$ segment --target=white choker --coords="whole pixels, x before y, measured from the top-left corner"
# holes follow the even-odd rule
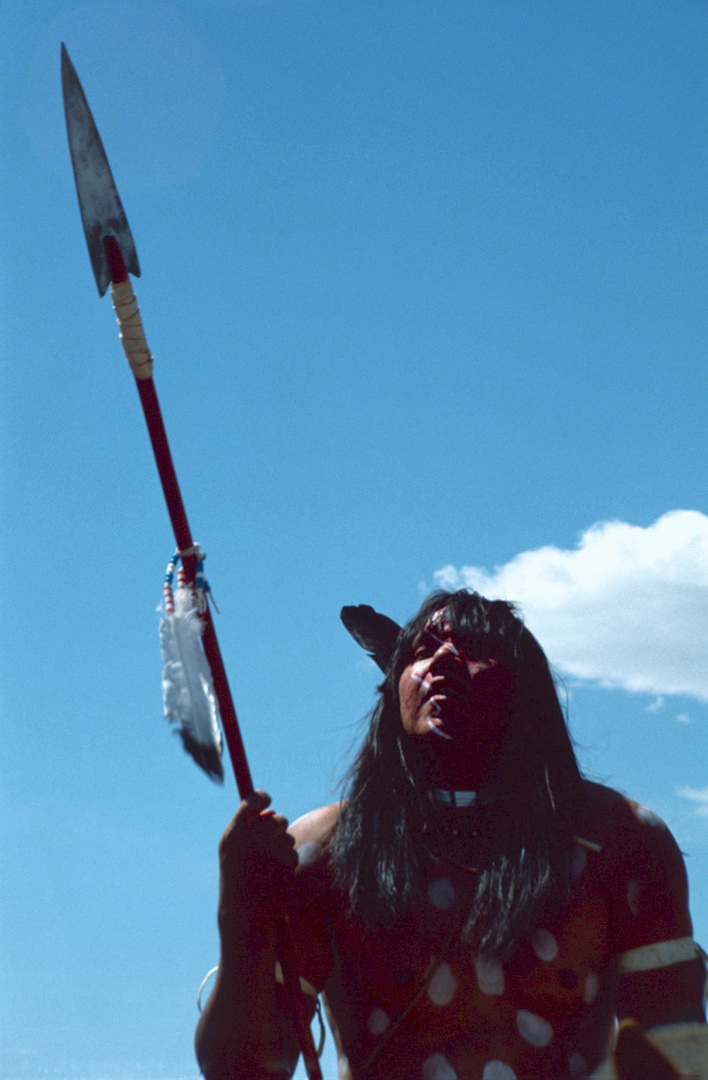
[[[435,802],[455,808],[464,808],[489,802],[493,797],[489,790],[475,791],[458,791],[443,789],[433,789],[432,794]]]

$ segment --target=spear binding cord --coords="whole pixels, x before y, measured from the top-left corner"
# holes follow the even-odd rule
[[[116,315],[121,330],[120,337],[129,365],[136,379],[152,378],[153,359],[148,347],[136,298],[127,275],[124,281],[111,283],[111,294]]]
[[[115,238],[109,235],[103,239],[110,269],[112,298],[119,326],[122,345],[135,379],[178,549],[183,554],[182,563],[187,581],[193,589],[196,584],[197,556],[180,491],[152,375],[152,357],[148,347],[137,303],[119,245]],[[254,789],[228,681],[210,610],[208,606],[200,615],[204,623],[202,643],[211,671],[224,734],[241,799],[246,798]],[[292,1018],[309,1080],[323,1080],[311,1030],[306,1002],[300,986],[287,916],[281,911],[277,927],[277,948]]]

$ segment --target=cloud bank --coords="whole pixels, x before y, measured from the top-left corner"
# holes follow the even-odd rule
[[[708,788],[701,788],[681,787],[676,790],[677,795],[693,803],[695,812],[701,816],[708,816]]]
[[[521,553],[492,572],[473,566],[443,568],[435,572],[436,584],[444,588],[470,587],[487,596],[516,602],[529,628],[540,641],[557,672],[606,686],[657,695],[684,694],[708,703],[708,516],[696,511],[670,511],[645,529],[621,522],[600,522],[583,533],[575,551],[549,546]]]

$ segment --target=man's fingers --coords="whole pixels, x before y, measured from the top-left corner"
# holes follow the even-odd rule
[[[259,828],[263,835],[273,836],[277,836],[286,832],[288,828],[288,820],[282,815],[274,813],[273,811],[267,810],[261,814],[258,820]]]
[[[270,795],[261,790],[253,790],[242,802],[237,813],[236,817],[246,825],[252,824],[260,818],[272,801]]]
[[[220,848],[222,862],[232,864],[236,860],[266,857],[287,867],[294,867],[298,861],[294,851],[294,840],[288,833],[288,819],[270,809],[271,797],[265,792],[258,790],[251,793],[242,801],[236,814],[223,835]]]
[[[293,866],[297,864],[297,856],[295,852],[295,839],[288,831],[288,820],[282,815],[266,811],[251,832],[251,840],[254,846],[262,852],[270,854],[286,866]]]

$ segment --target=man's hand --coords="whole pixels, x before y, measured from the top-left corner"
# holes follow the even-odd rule
[[[219,848],[221,874],[218,919],[221,941],[220,965],[214,988],[204,1008],[196,1034],[196,1050],[201,1069],[208,1080],[267,1080],[275,1075],[268,1063],[276,1062],[283,1066],[279,1076],[292,1075],[299,1050],[289,1017],[283,1013],[276,982],[278,912],[294,874],[298,860],[286,818],[268,809],[271,799],[264,791],[253,791],[242,803],[223,835]]]
[[[287,831],[289,823],[285,817],[268,809],[272,799],[267,793],[257,790],[242,801],[236,814],[224,832],[219,848],[221,879],[219,910],[219,924],[222,930],[228,929],[240,913],[251,916],[257,913],[270,916],[284,896],[298,861],[294,847],[295,841]]]

